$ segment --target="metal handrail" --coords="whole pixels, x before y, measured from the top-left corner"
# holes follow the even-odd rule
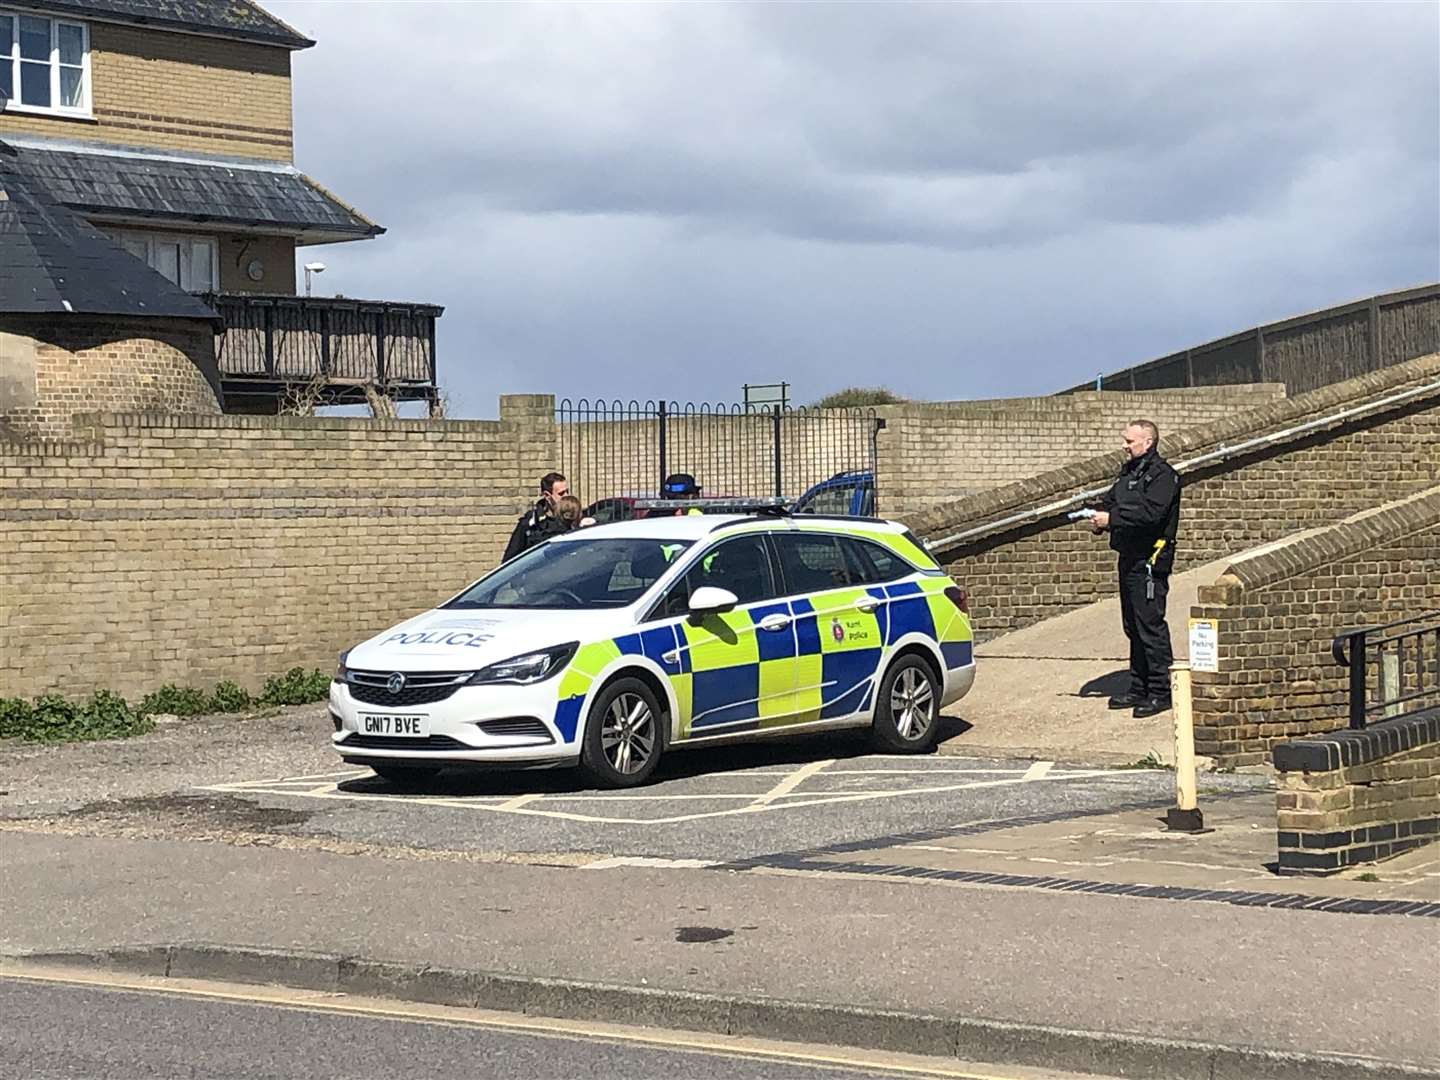
[[[1363,730],[1371,713],[1382,712],[1388,717],[1399,715],[1401,705],[1440,695],[1440,609],[1381,625],[1362,627],[1339,634],[1332,641],[1331,654],[1336,664],[1348,670],[1348,719],[1350,729]],[[1405,673],[1406,653],[1405,642],[1414,639],[1412,654],[1416,689],[1406,694],[1399,691]],[[1378,657],[1377,700],[1371,705],[1367,684],[1367,672],[1371,656]],[[1426,640],[1432,643],[1429,673],[1433,681],[1427,686]],[[1376,637],[1371,635],[1403,626],[1409,629]],[[1394,650],[1385,649],[1393,643]]]
[[[1174,463],[1173,467],[1182,474],[1203,465],[1227,459],[1276,442],[1348,419],[1367,414],[1440,389],[1440,380],[1433,381],[1278,431],[1231,445],[1221,445],[1215,450]],[[955,546],[969,538],[1051,516],[1098,498],[1110,490],[1113,480],[1102,487],[1088,489],[1030,509],[926,543],[928,550],[939,551]]]

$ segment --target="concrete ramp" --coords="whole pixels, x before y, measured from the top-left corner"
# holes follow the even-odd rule
[[[1152,755],[1167,763],[1174,761],[1171,713],[1137,721],[1128,711],[1109,711],[1107,698],[1128,688],[1128,643],[1123,632],[1118,596],[980,644],[976,649],[977,677],[973,691],[946,712],[963,722],[961,732],[947,737],[942,752],[962,754],[995,750],[1008,754],[1104,764],[1128,764]],[[1187,619],[1200,587],[1212,584],[1232,560],[1225,558],[1173,576],[1166,610],[1176,658],[1187,656]]]

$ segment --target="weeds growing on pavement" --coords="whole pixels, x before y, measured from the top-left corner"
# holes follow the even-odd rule
[[[1146,756],[1133,762],[1116,767],[1120,769],[1146,770],[1149,769],[1174,771],[1174,765],[1164,762],[1155,750],[1150,750]]]
[[[281,676],[269,678],[258,698],[231,680],[220,681],[209,694],[198,688],[166,684],[145,696],[134,708],[123,697],[108,690],[97,690],[89,699],[75,703],[57,694],[46,694],[31,700],[20,698],[0,698],[0,739],[15,738],[33,742],[64,742],[124,738],[145,734],[153,730],[157,714],[190,717],[207,714],[244,712],[259,706],[301,705],[324,700],[328,697],[330,677],[325,672],[295,667]]]

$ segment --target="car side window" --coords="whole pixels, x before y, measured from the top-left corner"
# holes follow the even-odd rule
[[[841,541],[848,561],[856,575],[857,582],[868,585],[894,581],[913,572],[913,568],[880,545],[861,540],[846,538]]]
[[[774,535],[789,595],[818,592],[854,584],[854,576],[840,545],[839,537],[821,534],[799,533]]]
[[[725,589],[735,594],[741,606],[773,598],[779,595],[763,534],[754,534],[724,541],[703,554],[680,581],[675,584],[655,612],[654,617],[665,618],[683,615],[688,612],[689,597],[698,588],[708,586]]]
[[[802,513],[811,514],[844,516],[849,514],[854,493],[854,487],[850,485],[829,488],[816,494],[803,509]]]

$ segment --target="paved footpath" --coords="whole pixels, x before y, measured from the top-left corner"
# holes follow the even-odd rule
[[[1195,838],[1163,834],[1155,821],[1173,786],[1171,774],[1008,758],[888,758],[824,740],[674,758],[661,782],[631,794],[587,791],[571,773],[454,775],[413,793],[337,763],[315,734],[325,718],[313,707],[245,721],[207,720],[124,743],[0,748],[0,973],[20,962],[122,967],[173,977],[262,982],[486,1008],[1125,1076],[1221,1078],[1440,1075],[1440,851],[1423,849],[1377,868],[1376,880],[1276,878],[1264,865],[1273,858],[1273,791],[1267,776],[1206,774],[1201,791],[1211,832]]]
[[[614,865],[600,869],[361,855],[202,843],[57,836],[13,831],[0,834],[0,953],[61,953],[117,946],[211,942],[563,980],[1001,1021],[1017,1025],[1314,1054],[1353,1055],[1440,1071],[1440,1039],[1435,1022],[1440,987],[1440,918],[1342,914],[838,875]],[[1078,1067],[1078,1061],[1059,1058],[1021,1063]],[[224,967],[193,972],[202,977],[226,977]]]

